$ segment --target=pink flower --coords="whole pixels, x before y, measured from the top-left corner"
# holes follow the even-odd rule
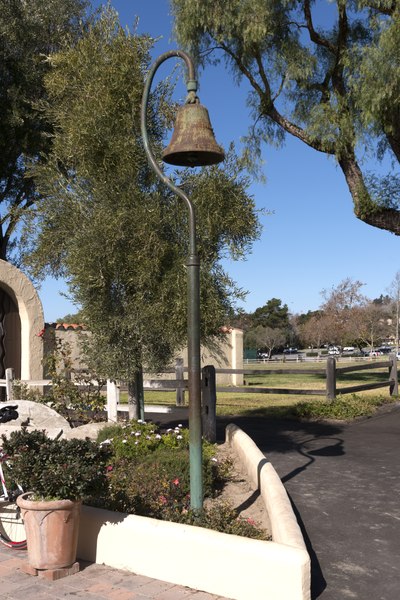
[[[112,465],[108,465],[106,468],[107,472],[109,472],[113,470],[113,466]]]
[[[161,504],[165,505],[168,502],[166,497],[162,495],[159,499]]]
[[[171,482],[176,486],[178,486],[180,482],[178,478],[175,479]]]

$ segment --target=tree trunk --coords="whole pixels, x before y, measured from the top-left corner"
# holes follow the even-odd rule
[[[339,160],[339,164],[345,176],[346,181],[353,199],[354,207],[354,212],[357,218],[370,225],[378,228],[390,231],[396,235],[400,235],[400,211],[390,208],[381,207],[375,204],[368,191],[363,178],[362,172],[354,156],[348,155]]]
[[[142,367],[135,372],[133,377],[128,383],[128,408],[129,420],[133,419],[138,420],[140,419],[144,420],[144,402],[143,379],[143,374]]]

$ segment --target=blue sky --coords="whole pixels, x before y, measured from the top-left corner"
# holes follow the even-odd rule
[[[331,288],[347,277],[364,282],[363,293],[372,299],[386,292],[399,268],[399,240],[393,234],[365,225],[354,217],[351,197],[341,171],[333,160],[308,148],[299,141],[288,137],[282,150],[264,146],[263,153],[266,184],[253,183],[250,188],[258,209],[266,209],[272,213],[262,218],[263,233],[244,262],[225,262],[224,266],[240,287],[248,291],[247,299],[242,305],[246,311],[252,311],[272,297],[279,298],[288,305],[290,312],[299,313],[318,308],[322,300],[320,291]],[[246,88],[235,86],[229,73],[222,64],[199,73],[200,99],[208,108],[217,140],[226,149],[232,140],[239,147],[241,135],[246,134],[250,120],[246,103]],[[155,44],[154,56],[177,47],[171,36],[172,21],[167,0],[113,0],[112,4],[118,11],[122,25],[132,25],[137,14],[139,18],[139,32],[148,33],[160,40]],[[63,281],[46,280],[39,292],[44,307],[45,319],[48,323],[76,310],[62,294],[68,291]],[[159,68],[160,77],[168,77],[175,64],[171,59]],[[184,98],[185,90],[182,82],[180,93]]]

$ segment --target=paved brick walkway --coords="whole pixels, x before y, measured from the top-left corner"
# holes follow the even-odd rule
[[[0,598],[10,600],[25,600],[30,597],[36,600],[59,600],[67,598],[82,598],[88,600],[224,600],[222,597],[138,575],[125,571],[117,570],[103,565],[81,562],[81,570],[77,574],[52,582],[39,577],[33,577],[24,573],[20,568],[26,560],[26,551],[11,550],[0,544]]]

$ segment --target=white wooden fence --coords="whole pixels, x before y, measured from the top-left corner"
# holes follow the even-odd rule
[[[143,386],[145,390],[169,391],[176,390],[176,406],[183,406],[185,402],[185,392],[188,388],[184,373],[188,371],[183,365],[182,359],[177,359],[175,368],[164,372],[170,374],[175,374],[175,379],[143,379]],[[120,404],[120,392],[128,390],[126,384],[109,380],[107,380],[106,387],[106,394],[107,400],[106,404],[107,418],[109,422],[117,422],[117,418],[118,412],[128,412],[129,408],[126,403]],[[0,379],[0,387],[6,387],[6,392],[7,402],[13,402],[15,400],[13,389],[13,383],[15,380],[13,369],[10,368],[6,370],[6,379]],[[17,380],[21,383],[31,387],[39,387],[44,388],[52,385],[52,381],[48,379],[41,380]],[[71,382],[84,390],[85,385],[80,382]],[[150,413],[153,407],[146,405],[146,411]],[[93,380],[89,385],[95,386],[99,384]],[[157,407],[157,412],[162,412],[162,408]]]

